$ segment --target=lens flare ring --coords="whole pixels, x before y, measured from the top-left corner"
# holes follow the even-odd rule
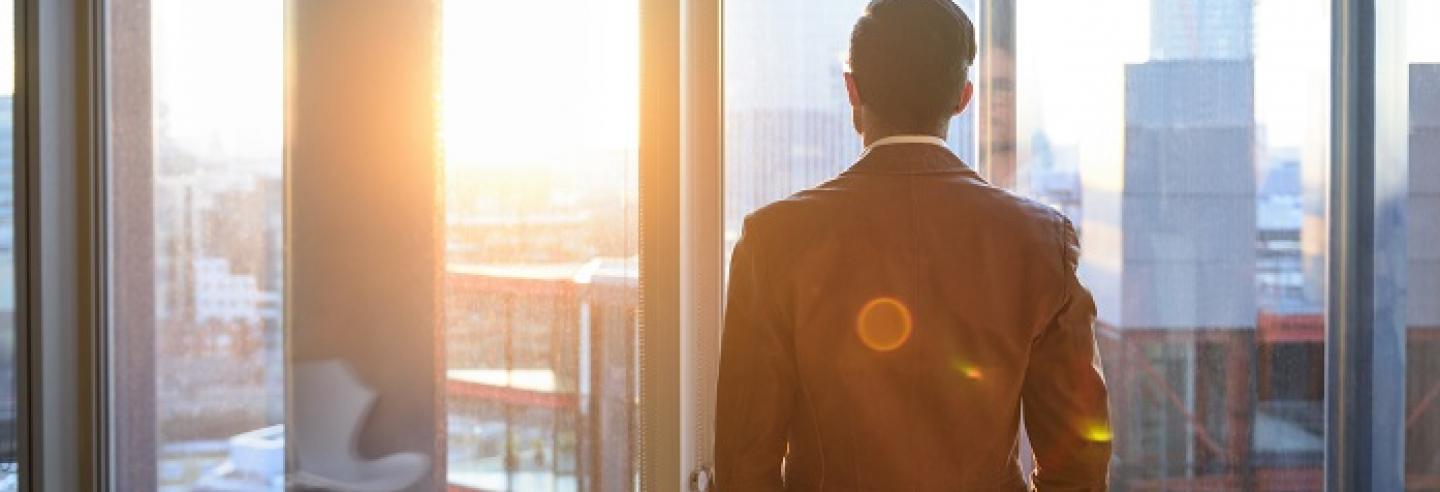
[[[859,311],[856,323],[856,332],[861,342],[870,349],[879,352],[888,352],[898,349],[906,343],[913,333],[913,318],[907,306],[897,299],[889,297],[881,297],[870,301]]]

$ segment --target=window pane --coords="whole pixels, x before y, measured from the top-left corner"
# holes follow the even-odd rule
[[[110,3],[111,192],[113,321],[111,339],[115,479],[118,490],[273,489],[283,485],[283,439],[266,431],[284,422],[282,303],[283,227],[282,151],[283,133],[283,2],[279,0],[115,0]]]
[[[1114,429],[1113,487],[1185,490],[1212,487],[1252,489],[1320,489],[1323,458],[1326,183],[1329,170],[1329,78],[1330,22],[1328,1],[1258,2],[1251,0],[1129,0],[1110,9],[1063,1],[1021,2],[1018,14],[1018,191],[1065,211],[1080,229],[1083,251],[1080,277],[1095,293]]]
[[[1399,127],[1407,129],[1408,155],[1407,190],[1403,208],[1398,215],[1403,217],[1405,250],[1408,257],[1404,318],[1408,331],[1406,355],[1406,403],[1404,427],[1407,488],[1418,490],[1440,488],[1440,409],[1435,408],[1440,404],[1440,251],[1430,245],[1440,243],[1440,167],[1440,35],[1427,20],[1440,18],[1440,0],[1409,0],[1405,3],[1407,66],[1405,72],[1408,85],[1408,124]],[[1394,297],[1382,298],[1382,305],[1397,310]]]
[[[996,162],[978,162],[962,144],[958,153],[971,166],[1003,176],[1008,150],[1015,151],[1014,190],[1069,215],[1082,235],[1081,280],[1094,292],[1099,308],[1099,340],[1110,394],[1113,434],[1112,483],[1116,489],[1319,488],[1323,455],[1325,210],[1329,155],[1329,1],[1275,3],[1246,0],[1130,0],[1105,8],[1065,0],[1015,2],[1015,44],[981,47],[981,66],[1015,69],[1014,81],[995,81],[972,71],[971,79],[1001,99],[990,122],[1015,125],[1013,142],[978,142],[980,156],[993,149]],[[850,28],[865,2],[740,1],[726,2],[726,240],[732,247],[745,213],[842,172],[860,153],[840,76]],[[952,127],[972,136],[975,104]],[[978,22],[974,3],[958,2]]]
[[[346,376],[308,358],[327,356],[327,345],[344,346],[327,327],[282,328],[286,316],[345,322],[300,286],[324,284],[297,272],[325,271],[314,263],[318,230],[351,235],[396,216],[369,203],[318,211],[317,201],[293,193],[326,194],[314,184],[335,165],[313,158],[335,135],[316,136],[314,116],[335,117],[331,107],[303,104],[308,82],[344,79],[349,52],[333,65],[317,62],[314,48],[355,33],[319,20],[327,12],[277,0],[110,0],[109,13],[113,323],[111,328],[113,456],[117,490],[284,490],[288,481],[313,484],[318,477],[312,437],[347,437],[301,429],[288,441],[302,470],[287,470],[285,423],[306,417],[316,401],[314,378]],[[444,429],[442,475],[452,490],[628,490],[636,477],[638,287],[637,138],[638,8],[634,0],[531,4],[477,0],[443,0],[395,13],[440,12],[442,17],[396,27],[434,26],[433,51],[386,45],[410,56],[437,55],[435,148],[443,149],[434,196],[443,197],[443,237],[434,244],[445,260],[437,276],[441,368],[434,400],[443,406],[433,429]],[[342,354],[356,383],[374,390],[393,362]],[[358,446],[395,429],[361,422],[343,442]],[[404,406],[382,392],[355,409],[362,418],[377,405]],[[307,70],[286,70],[287,57],[312,61]],[[282,287],[287,274],[294,275],[289,298]],[[285,401],[287,380],[299,397]],[[336,121],[336,134],[357,129]],[[337,243],[334,255],[356,254]],[[347,407],[327,411],[341,421]]]
[[[851,27],[869,1],[863,0],[808,1],[800,0],[734,0],[724,2],[725,56],[724,79],[725,123],[725,230],[727,257],[739,235],[744,216],[760,207],[802,189],[822,183],[845,170],[862,149],[855,132],[842,76]],[[976,162],[976,112],[971,109],[953,121],[946,142],[968,163]],[[976,0],[958,0],[958,4],[978,23]],[[980,80],[978,70],[972,69],[971,80]]]
[[[634,0],[535,2],[444,1],[441,107],[445,168],[446,265],[445,290],[448,462],[449,485],[464,490],[631,490],[635,481],[638,293],[637,135],[638,119],[638,3]]]
[[[16,241],[14,197],[14,97],[14,0],[0,1],[0,491],[12,491],[18,488],[17,448],[16,313],[15,245]]]

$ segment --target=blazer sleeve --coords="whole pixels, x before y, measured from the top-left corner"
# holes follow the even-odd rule
[[[1036,469],[1033,482],[1037,490],[1106,491],[1112,435],[1108,413],[1107,392],[1095,335],[1096,308],[1090,293],[1078,280],[1076,272],[1079,256],[1079,244],[1073,225],[1066,219],[1059,217],[1064,296],[1061,307],[1041,335],[1034,340],[1022,392],[1024,421],[1035,456]]]
[[[723,325],[716,406],[715,443],[716,491],[784,491],[782,464],[786,454],[791,412],[795,401],[796,379],[793,345],[788,321],[783,315],[775,294],[778,289],[767,278],[766,271],[761,265],[766,259],[761,247],[767,238],[756,236],[752,220],[747,220],[742,235],[733,252]]]

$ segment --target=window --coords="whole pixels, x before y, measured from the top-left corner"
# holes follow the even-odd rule
[[[17,239],[15,223],[15,133],[14,90],[15,70],[14,1],[0,2],[0,33],[0,74],[4,75],[0,83],[0,491],[17,490],[19,482],[17,424],[18,409],[17,372],[16,258],[15,251]]]
[[[445,308],[447,451],[449,486],[463,490],[629,490],[637,473],[633,435],[636,427],[638,294],[637,136],[638,16],[636,0],[521,2],[448,0],[443,3],[441,85],[446,231]]]
[[[1064,1],[958,3],[978,23],[984,39],[972,77],[980,97],[951,127],[950,144],[965,161],[993,181],[1066,213],[1081,231],[1083,246],[1081,276],[1099,303],[1101,348],[1110,389],[1114,443],[1112,482],[1119,489],[1320,487],[1324,448],[1325,178],[1329,169],[1329,1],[1273,4],[1249,1],[1131,0],[1114,8]],[[726,241],[732,248],[743,216],[758,207],[842,172],[859,153],[840,76],[849,30],[865,2],[726,1]],[[991,117],[975,118],[989,97]]]
[[[829,2],[734,0],[724,2],[724,63],[725,233],[727,258],[738,238],[743,217],[763,205],[805,188],[819,184],[845,170],[862,148],[854,133],[842,75],[851,27],[869,1],[851,0]],[[976,111],[969,110],[952,123],[947,141],[966,162],[974,162],[976,151]],[[975,0],[959,0],[958,4],[978,22]]]
[[[279,1],[169,0],[117,0],[109,4],[115,26],[111,40],[112,170],[116,313],[112,325],[115,434],[117,486],[130,490],[189,490],[248,483],[258,488],[283,482],[283,438],[274,432],[285,421],[284,248],[284,3]]]
[[[638,383],[638,14],[635,0],[535,4],[458,0],[375,6],[240,0],[110,0],[109,10],[112,280],[112,465],[118,490],[281,490],[294,485],[346,489],[349,470],[395,465],[379,477],[418,476],[398,486],[458,490],[627,490],[636,482]],[[367,57],[335,56],[336,45]]]
[[[1326,180],[1329,169],[1329,2],[1274,3],[1246,1],[1138,0],[1112,10],[1068,2],[1023,2],[1017,12],[1017,191],[1065,211],[1080,229],[1083,250],[1081,275],[1096,297],[1115,436],[1111,483],[1120,488],[1188,489],[1210,486],[1269,489],[1283,487],[1320,488],[1324,451],[1324,393]],[[1104,23],[1113,29],[1086,28]]]
[[[294,485],[346,490],[366,467],[403,488],[465,490],[630,490],[704,464],[714,360],[712,290],[748,212],[840,173],[860,154],[841,77],[850,28],[868,0],[696,0],[329,2],[221,0],[22,1],[23,20],[9,0],[0,0],[4,29],[21,20],[27,39],[66,40],[94,7],[103,11],[103,57],[83,49],[15,50],[10,36],[0,68],[13,70],[15,53],[41,53],[64,70],[34,70],[25,81],[79,85],[35,101],[0,82],[0,227],[0,491],[18,489],[27,449],[15,422],[55,393],[86,388],[22,388],[16,373],[41,375],[68,361],[26,362],[28,334],[57,347],[75,342],[64,329],[24,331],[35,278],[67,269],[65,250],[86,251],[63,236],[26,241],[16,227],[42,228],[31,206],[91,205],[53,190],[86,190],[83,166],[17,160],[18,110],[64,113],[46,123],[103,116],[105,271],[93,286],[80,274],[49,285],[107,293],[99,410],[61,409],[82,423],[96,411],[106,418],[105,481],[115,490],[283,490]],[[1402,453],[1406,487],[1440,489],[1440,255],[1425,246],[1440,240],[1440,40],[1424,21],[1440,16],[1440,0],[1345,0],[1384,11],[1373,33],[1348,25],[1326,0],[1126,0],[1103,6],[1065,0],[958,0],[982,34],[974,104],[950,124],[947,145],[993,184],[1056,208],[1077,224],[1083,244],[1081,275],[1099,302],[1101,348],[1112,408],[1112,484],[1117,489],[1320,489],[1328,466],[1359,453]],[[1335,183],[1337,141],[1333,41],[1375,37],[1379,74],[1341,67],[1377,81],[1373,189],[1358,194]],[[1396,450],[1347,449],[1337,458],[1324,412],[1336,401],[1334,372],[1359,367],[1385,391],[1372,403],[1375,443],[1404,438]],[[1327,290],[1338,257],[1329,245],[1356,237],[1333,210],[1337,199],[1366,200],[1373,290]],[[1368,294],[1374,307],[1361,360],[1337,365],[1333,303]],[[44,159],[79,159],[87,138],[57,132]],[[87,70],[101,70],[102,108],[83,100]],[[61,380],[88,383],[90,355],[78,355]],[[23,256],[24,244],[58,248],[45,264]],[[91,310],[81,295],[45,304]],[[642,249],[649,293],[677,288],[642,302]],[[49,467],[72,445],[47,448]]]

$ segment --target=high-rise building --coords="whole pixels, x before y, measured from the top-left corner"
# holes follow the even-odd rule
[[[1252,459],[1272,451],[1252,442],[1252,432],[1283,432],[1312,438],[1303,425],[1257,413],[1254,401],[1260,367],[1256,360],[1257,276],[1255,73],[1250,44],[1252,0],[1155,0],[1152,4],[1152,60],[1126,67],[1124,161],[1085,169],[1082,274],[1097,302],[1103,356],[1110,382],[1115,456],[1112,481],[1120,488],[1194,489],[1201,480],[1253,485]]]
[[[1306,280],[1303,274],[1304,252],[1302,246],[1304,219],[1303,199],[1305,191],[1302,184],[1301,161],[1291,156],[1274,157],[1258,187],[1256,208],[1257,226],[1257,291],[1259,307],[1264,311],[1319,310],[1319,305],[1310,303],[1305,297]]]
[[[1440,243],[1440,64],[1412,64],[1409,71],[1409,189],[1406,204],[1407,254],[1409,258],[1407,270],[1407,310],[1406,397],[1409,408],[1406,425],[1406,471],[1409,477],[1440,477],[1440,415],[1435,408],[1434,395],[1440,394],[1440,301],[1440,250],[1432,246]]]
[[[1125,161],[1118,182],[1102,183],[1098,172],[1086,177],[1085,202],[1086,258],[1084,266],[1104,322],[1119,328],[1196,330],[1206,328],[1251,328],[1255,322],[1254,262],[1255,220],[1253,66],[1249,61],[1189,60],[1185,61],[1154,61],[1127,67]]]
[[[1151,59],[1156,60],[1239,60],[1252,58],[1253,14],[1254,0],[1152,0],[1150,14],[1151,24]]]
[[[1410,68],[1410,111],[1408,220],[1407,225],[1410,262],[1408,272],[1409,298],[1416,301],[1409,302],[1407,311],[1408,325],[1415,328],[1440,329],[1440,303],[1423,301],[1440,299],[1440,249],[1424,246],[1440,244],[1440,64],[1413,64]]]

